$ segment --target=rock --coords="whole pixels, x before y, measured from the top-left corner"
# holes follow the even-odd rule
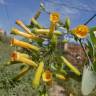
[[[49,90],[49,95],[47,96],[68,96],[65,89],[61,86],[56,83],[55,82]]]
[[[86,61],[86,59],[85,54],[82,48],[79,44],[71,43],[66,43],[64,46],[64,55],[69,61],[71,63],[75,66],[76,66],[81,72]]]

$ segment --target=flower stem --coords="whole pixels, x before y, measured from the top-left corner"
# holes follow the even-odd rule
[[[90,64],[92,64],[92,62],[86,51],[86,50],[83,45],[81,41],[81,39],[78,39],[79,42],[86,56],[89,63]]]

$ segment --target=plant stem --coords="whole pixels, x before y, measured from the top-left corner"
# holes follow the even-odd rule
[[[81,41],[81,39],[78,39],[81,46],[88,60],[89,64],[92,64],[92,62],[85,49]]]

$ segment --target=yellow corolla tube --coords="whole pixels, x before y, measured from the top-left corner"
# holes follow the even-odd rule
[[[12,28],[11,33],[14,34],[26,37],[26,38],[38,41],[42,41],[41,40],[43,41],[43,39],[42,39],[38,36],[34,35],[36,34],[30,33],[32,34],[25,33],[21,31],[16,28]]]
[[[26,31],[24,32],[31,33],[30,29],[26,27],[26,25],[20,20],[16,20],[16,24],[18,25]]]
[[[53,33],[55,30],[56,24],[59,20],[60,16],[59,13],[55,12],[52,12],[50,15],[50,22],[51,22],[50,26],[49,37],[52,37]]]
[[[43,61],[41,62],[40,63],[35,73],[34,80],[33,78],[32,84],[33,88],[37,88],[39,86],[41,77],[42,75],[42,73],[44,69],[43,70],[44,66],[44,62]]]
[[[30,35],[32,34],[25,33],[20,31],[16,28],[12,28],[11,33],[14,34],[22,36],[29,38],[33,37]]]
[[[66,79],[64,75],[57,73],[55,74],[56,78],[57,78],[61,80],[65,80]]]
[[[79,38],[86,38],[88,34],[89,30],[88,26],[84,25],[78,25],[77,27],[72,30],[72,33]]]
[[[19,52],[14,51],[11,55],[11,61],[18,61],[29,65],[33,67],[37,67],[37,64],[33,61],[27,58],[26,58],[18,53]]]
[[[25,42],[18,40],[14,38],[13,39],[12,38],[10,42],[12,46],[13,45],[19,46],[24,48],[31,49],[35,51],[39,51],[41,49],[39,48],[38,47]]]
[[[64,64],[66,64],[72,71],[73,72],[78,75],[80,75],[80,74],[79,70],[75,67],[63,56],[61,56],[61,58]]]
[[[19,73],[13,80],[17,80],[16,81],[20,79],[22,77],[29,71],[31,67],[29,66],[25,66]]]
[[[51,29],[34,29],[33,31],[37,34],[39,34],[48,35],[50,30]],[[63,34],[59,31],[54,31],[54,34],[60,36],[58,35],[62,35]]]
[[[15,51],[17,52],[15,53],[17,53],[21,56],[26,57],[24,58],[29,58],[31,57],[27,54]]]

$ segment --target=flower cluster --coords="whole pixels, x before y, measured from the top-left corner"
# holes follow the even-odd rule
[[[30,30],[21,20],[16,20],[16,24],[20,26],[24,31],[25,32],[23,32],[16,28],[12,28],[11,33],[12,34],[21,36],[26,38],[32,41],[34,43],[30,43],[19,40],[15,38],[11,39],[10,43],[12,47],[13,46],[17,46],[26,49],[31,53],[29,54],[20,52],[16,50],[11,54],[11,61],[13,62],[15,61],[20,62],[26,65],[14,79],[17,80],[18,80],[23,76],[30,70],[33,69],[35,70],[34,75],[34,79],[33,77],[32,84],[33,88],[38,88],[41,83],[42,83],[43,80],[43,84],[47,86],[47,85],[51,85],[53,80],[55,80],[52,78],[63,80],[67,79],[66,78],[66,73],[67,75],[66,69],[66,65],[72,73],[73,71],[76,75],[80,76],[81,73],[80,73],[78,69],[71,64],[61,53],[59,56],[57,49],[57,45],[59,41],[59,36],[63,35],[62,34],[60,31],[56,30],[56,27],[60,17],[59,13],[55,12],[54,12],[50,14],[50,28],[48,29],[43,28],[34,18],[32,18],[31,23],[36,27]],[[88,32],[88,28],[82,24],[75,29],[75,34],[80,37],[80,36],[84,37],[87,33]],[[46,40],[50,41],[48,46],[46,46],[42,43]],[[38,60],[35,56],[36,59],[35,59],[30,55],[34,53],[35,53],[38,58],[39,56],[39,59]]]

